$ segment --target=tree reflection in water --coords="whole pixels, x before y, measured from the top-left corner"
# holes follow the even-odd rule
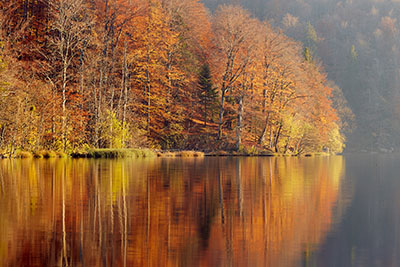
[[[342,157],[304,159],[294,158],[219,158],[119,160],[0,160],[0,266],[152,266],[266,266],[294,266],[306,261],[326,236],[338,214],[341,182],[345,166]]]

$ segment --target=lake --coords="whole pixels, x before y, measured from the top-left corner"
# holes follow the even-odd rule
[[[173,158],[101,160],[87,159],[52,159],[0,160],[0,266],[266,266],[400,266],[400,155],[350,155],[346,156],[300,158]]]

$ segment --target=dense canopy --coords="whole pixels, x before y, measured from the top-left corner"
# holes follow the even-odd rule
[[[313,47],[295,41],[276,28],[254,17],[239,5],[220,5],[212,15],[199,0],[166,1],[162,0],[55,0],[43,1],[13,0],[1,1],[0,28],[0,151],[10,153],[20,150],[35,150],[46,149],[70,151],[86,147],[101,148],[145,147],[164,149],[239,150],[270,150],[287,153],[299,153],[309,151],[326,151],[341,152],[344,146],[344,131],[350,111],[339,87],[329,81],[318,59],[313,58]],[[296,18],[287,18],[289,25]]]

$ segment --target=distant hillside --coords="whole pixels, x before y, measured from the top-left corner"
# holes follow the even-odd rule
[[[212,0],[203,0],[210,9],[227,2],[241,4],[260,18],[269,21],[273,26],[277,26],[284,30],[286,34],[299,40],[312,49],[314,56],[322,61],[330,79],[340,86],[356,117],[355,129],[348,139],[348,149],[353,150],[399,150],[400,146],[400,67],[399,18],[400,12],[400,1],[349,0],[345,1],[331,0],[305,0],[301,1],[293,0],[280,1],[276,0],[250,0],[246,1]]]

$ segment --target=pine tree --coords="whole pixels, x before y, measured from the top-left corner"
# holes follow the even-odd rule
[[[304,53],[304,57],[305,61],[310,62],[314,61],[313,60],[312,51],[309,49],[311,48],[305,47],[304,51],[303,55]]]
[[[208,115],[211,111],[211,122],[213,119],[214,111],[218,105],[217,100],[218,93],[217,92],[217,88],[213,87],[209,65],[205,63],[201,68],[199,75],[198,83],[200,103],[203,108],[204,126],[207,126],[207,121]]]
[[[358,57],[358,52],[357,52],[355,47],[353,44],[351,50],[350,54],[352,63],[357,61]]]

